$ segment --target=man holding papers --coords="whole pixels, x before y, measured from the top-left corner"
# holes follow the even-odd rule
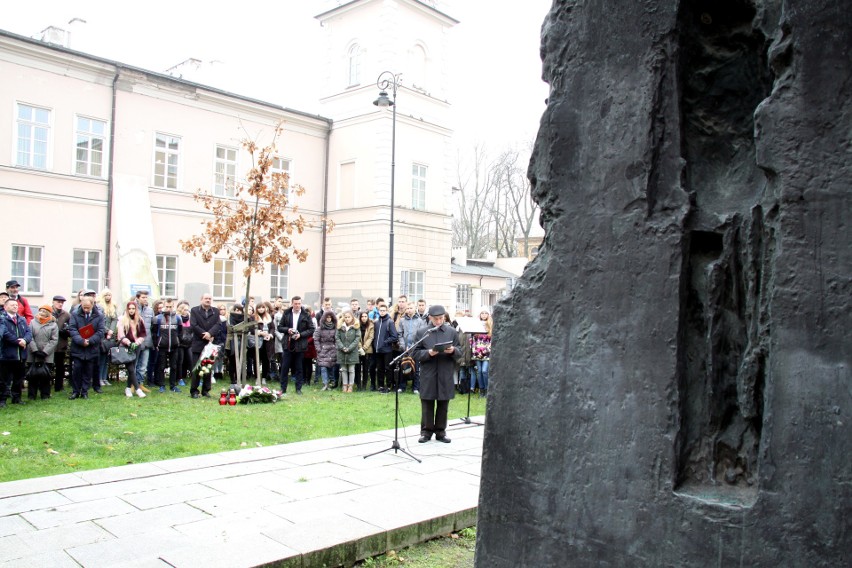
[[[93,309],[94,299],[88,296],[84,296],[81,301],[80,308],[72,313],[68,323],[69,338],[71,343],[72,373],[71,379],[72,387],[72,393],[68,399],[88,398],[88,391],[92,386],[92,381],[96,373],[100,350],[100,345],[104,337],[104,321],[103,314],[98,310]]]
[[[455,393],[453,381],[454,370],[456,362],[461,356],[460,346],[457,332],[453,327],[445,323],[445,311],[442,306],[436,305],[429,308],[429,325],[420,328],[415,337],[415,342],[428,335],[414,350],[413,358],[421,363],[420,386],[421,410],[421,432],[420,443],[428,442],[434,434],[437,441],[447,443],[451,441],[446,435],[447,419],[449,400],[453,398]]]

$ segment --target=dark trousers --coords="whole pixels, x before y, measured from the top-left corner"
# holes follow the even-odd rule
[[[301,390],[303,383],[303,366],[304,352],[298,352],[286,350],[281,352],[280,373],[280,382],[282,392],[286,392],[289,381],[289,375],[291,371],[296,380],[296,387],[297,391]]]
[[[54,354],[54,390],[58,392],[63,390],[67,365],[66,364],[66,351],[56,351]]]
[[[434,434],[438,438],[443,438],[446,433],[449,400],[421,400],[421,436],[431,437]]]
[[[22,393],[22,385],[25,372],[25,367],[24,362],[20,361],[8,360],[10,361],[0,361],[0,401],[4,402],[11,396],[12,402],[20,402]]]
[[[72,375],[71,380],[72,392],[78,394],[88,394],[89,389],[92,387],[92,382],[98,371],[98,357],[87,359],[72,357]]]
[[[153,349],[149,350],[149,355],[146,372],[146,382],[149,383],[156,384],[156,374],[159,364],[159,357],[160,351]],[[162,383],[158,386],[163,386]]]
[[[157,352],[157,367],[154,382],[157,386],[165,387],[165,369],[167,365],[169,369],[169,384],[171,388],[177,387],[180,373],[179,369],[180,349],[175,348],[170,351],[161,350]]]
[[[375,364],[377,372],[377,382],[378,388],[394,388],[395,386],[393,376],[393,371],[388,367],[393,358],[393,352],[387,352],[385,353],[375,353]]]
[[[199,385],[201,385],[201,395],[208,395],[211,388],[211,373],[206,373],[203,378],[203,382],[199,377],[199,373],[195,373],[192,377],[190,392],[194,394],[198,393]],[[202,352],[191,352],[191,359],[189,369],[193,369],[200,358]]]

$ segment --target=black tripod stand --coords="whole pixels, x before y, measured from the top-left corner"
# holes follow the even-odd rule
[[[395,417],[394,438],[391,447],[374,453],[363,456],[364,459],[376,455],[392,450],[396,453],[401,452],[419,463],[423,462],[401,447],[398,440],[399,404],[399,368],[401,360],[410,355],[414,348],[422,342],[430,334],[426,333],[421,339],[416,342],[390,362],[390,366],[393,370],[393,374],[395,383],[394,387],[395,403]]]
[[[484,423],[473,421],[470,418],[470,414],[471,394],[473,389],[470,383],[470,379],[468,379],[467,396],[467,407],[466,416],[459,418],[462,422],[458,424],[450,425],[453,426],[459,426],[462,424],[469,425],[473,424],[475,425],[484,426]],[[470,374],[474,371],[469,371]]]

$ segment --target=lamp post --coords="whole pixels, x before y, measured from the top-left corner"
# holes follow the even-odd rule
[[[393,289],[394,239],[395,161],[396,102],[397,92],[401,74],[395,74],[389,71],[382,71],[377,80],[377,86],[380,90],[379,97],[372,103],[381,108],[392,107],[392,142],[390,196],[390,220],[389,243],[389,263],[388,302],[391,302],[394,295]],[[392,90],[392,100],[388,96],[388,87]]]

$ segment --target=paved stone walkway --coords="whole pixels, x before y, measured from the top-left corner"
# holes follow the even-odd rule
[[[474,525],[476,518],[484,428],[454,420],[447,432],[453,443],[417,443],[419,426],[400,429],[400,445],[422,460],[421,464],[392,449],[366,459],[362,456],[392,447],[393,430],[103,469],[0,484],[0,567],[205,567],[239,568],[267,565],[301,567],[352,565],[355,561]]]

